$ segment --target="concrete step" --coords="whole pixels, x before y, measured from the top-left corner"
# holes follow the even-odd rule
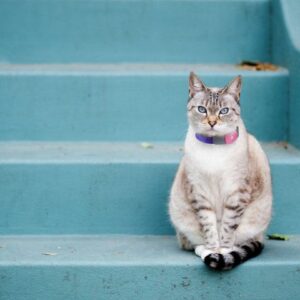
[[[140,141],[145,139],[160,141],[183,140],[187,129],[186,106],[188,91],[188,76],[191,69],[202,77],[209,86],[223,86],[240,73],[244,78],[241,101],[243,114],[248,130],[264,141],[287,140],[288,108],[288,95],[289,75],[287,70],[282,68],[274,72],[256,72],[242,70],[233,65],[143,64],[102,64],[98,65],[0,65],[0,140],[73,140]]]
[[[108,234],[112,233],[129,234],[173,234],[167,215],[167,203],[168,195],[182,152],[180,143],[153,143],[153,149],[146,149],[137,143],[76,143],[8,142],[0,144],[0,187],[1,193],[0,234]],[[299,195],[300,151],[289,145],[279,144],[263,144],[271,162],[274,192],[274,214],[270,231],[289,233],[299,233],[300,223],[299,217],[300,213]]]
[[[300,149],[300,136],[299,132],[300,124],[300,120],[298,117],[298,112],[300,108],[299,94],[300,80],[300,17],[299,19],[300,11],[300,1],[296,0],[274,0],[272,3],[272,16],[273,14],[272,23],[273,30],[272,43],[272,58],[276,63],[283,64],[289,69],[291,76],[289,92],[290,101],[289,130],[289,140]]]
[[[300,236],[294,236],[288,241],[267,241],[265,249],[259,257],[250,260],[231,271],[225,272],[217,272],[207,269],[198,257],[191,252],[180,251],[173,236],[120,236],[116,235],[98,236],[62,236],[0,236],[0,277],[1,283],[0,296],[1,300],[15,300],[50,299],[54,300],[77,299],[122,299],[126,300],[155,299],[221,299],[239,299],[243,300],[254,299],[274,300],[291,299],[298,299],[300,275]]]
[[[271,3],[267,0],[246,1],[242,0],[194,0],[190,1],[116,0],[78,0],[74,1],[30,0],[25,1],[13,0],[1,0],[0,5],[0,62],[29,63],[122,62],[235,62],[246,59],[270,60],[271,33],[270,11]]]

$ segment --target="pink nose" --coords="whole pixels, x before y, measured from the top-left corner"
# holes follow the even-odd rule
[[[208,122],[211,127],[215,127],[213,126],[218,122],[214,121],[210,121]]]

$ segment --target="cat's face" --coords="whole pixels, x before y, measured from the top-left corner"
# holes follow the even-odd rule
[[[191,73],[189,83],[189,99],[187,107],[188,109],[188,116],[189,122],[196,132],[208,136],[222,136],[232,132],[235,130],[240,119],[240,105],[239,105],[241,85],[241,77],[239,76],[235,78],[232,82],[223,88],[212,88],[206,87],[202,81],[193,73]]]

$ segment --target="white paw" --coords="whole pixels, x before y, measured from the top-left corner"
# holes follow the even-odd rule
[[[206,246],[201,245],[197,245],[199,246],[196,246],[195,250],[195,254],[200,257],[203,261],[207,255],[214,253],[219,253],[219,250],[217,249],[208,249],[204,247]]]
[[[225,255],[233,251],[233,248],[220,248],[220,254]]]

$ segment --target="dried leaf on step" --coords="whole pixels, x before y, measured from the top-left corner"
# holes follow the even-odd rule
[[[54,252],[45,252],[41,254],[44,254],[42,255],[51,256],[55,256],[58,254]]]
[[[146,149],[151,149],[155,147],[150,143],[144,142],[142,144],[141,142],[141,147],[145,148]]]
[[[268,235],[267,234],[268,238],[268,239],[273,240],[280,240],[285,241],[289,240],[289,236],[288,235],[280,234],[275,234],[277,233]]]
[[[258,71],[274,71],[278,70],[279,67],[276,65],[270,63],[254,61],[242,61],[238,66],[239,68],[247,70]]]

